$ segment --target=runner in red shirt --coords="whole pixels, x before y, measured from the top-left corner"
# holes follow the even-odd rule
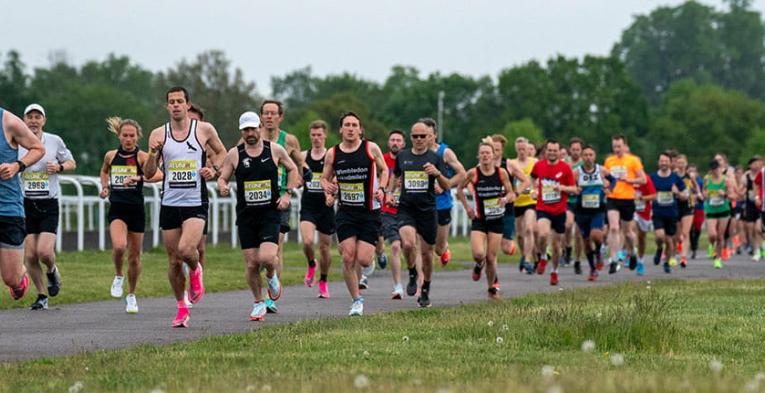
[[[537,274],[543,274],[547,263],[547,257],[546,252],[548,241],[552,236],[553,256],[553,270],[550,277],[550,285],[558,285],[558,265],[561,252],[561,246],[565,231],[567,194],[576,192],[575,180],[570,166],[559,159],[560,143],[549,139],[545,144],[545,160],[538,161],[532,169],[531,176],[536,185],[537,235],[537,250],[541,251],[543,255],[537,266]]]
[[[656,190],[650,176],[646,176],[646,183],[636,187],[635,200],[635,215],[634,220],[636,221],[638,229],[638,263],[643,265],[646,246],[646,234],[651,231],[652,219],[651,201],[656,198]],[[654,261],[654,265],[658,265],[658,261]]]

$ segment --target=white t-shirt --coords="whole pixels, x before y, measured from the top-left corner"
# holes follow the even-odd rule
[[[45,132],[43,131],[41,141],[46,149],[45,154],[42,159],[30,166],[21,174],[22,188],[25,198],[36,199],[42,199],[57,198],[60,190],[59,184],[58,173],[49,174],[47,170],[47,163],[52,162],[59,164],[69,160],[73,160],[72,154],[63,141],[59,136]],[[21,146],[18,147],[18,158],[20,159],[27,154],[27,150]]]

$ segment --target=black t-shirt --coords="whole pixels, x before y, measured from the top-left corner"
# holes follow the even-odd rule
[[[396,165],[394,169],[394,174],[401,178],[401,195],[399,200],[400,205],[425,211],[434,210],[436,206],[436,195],[434,187],[436,178],[427,174],[423,168],[426,163],[432,164],[443,173],[445,173],[445,167],[443,159],[430,149],[427,149],[422,155],[415,155],[410,148],[399,153],[396,158]]]

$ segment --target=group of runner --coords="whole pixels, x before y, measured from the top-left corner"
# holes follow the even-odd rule
[[[191,103],[187,89],[175,86],[165,93],[169,121],[149,133],[147,153],[138,148],[143,128],[134,120],[110,117],[106,124],[119,140],[118,148],[106,153],[100,173],[102,198],[109,198],[109,222],[115,273],[110,295],[123,298],[124,260],[128,259],[126,313],[138,313],[136,294],[145,226],[143,183],[162,182],[160,225],[168,258],[168,277],[178,306],[172,327],[188,327],[191,307],[205,296],[203,257],[209,205],[206,182],[215,181],[222,197],[234,193],[239,241],[245,261],[246,280],[254,297],[250,320],[259,321],[275,311],[283,290],[280,281],[284,236],[289,230],[290,203],[301,186],[300,228],[307,265],[304,284],[310,288],[318,282],[318,298],[328,298],[332,237],[336,236],[342,263],[342,274],[352,301],[349,316],[363,315],[363,295],[375,258],[380,268],[388,265],[383,243],[391,246],[392,299],[415,296],[420,307],[430,307],[435,255],[443,266],[452,259],[447,243],[453,207],[452,188],[471,221],[470,242],[475,264],[471,278],[478,282],[485,269],[488,297],[501,298],[496,258],[500,252],[510,255],[520,252],[519,270],[528,274],[544,274],[551,263],[550,285],[559,285],[559,265],[573,263],[574,274],[583,274],[581,255],[589,266],[588,280],[595,281],[606,266],[612,275],[624,265],[641,276],[645,271],[646,234],[653,230],[657,248],[652,262],[668,273],[679,263],[684,269],[695,256],[704,219],[715,269],[738,248],[758,260],[763,257],[762,217],[765,192],[762,159],[753,156],[746,171],[731,167],[722,153],[714,156],[704,177],[683,155],[669,149],[657,156],[657,172],[646,174],[641,159],[630,152],[626,136],[613,135],[611,154],[599,165],[596,148],[575,137],[566,146],[552,139],[537,147],[523,136],[514,140],[515,159],[504,157],[507,139],[498,134],[479,140],[476,166],[466,170],[452,149],[438,141],[438,128],[433,118],[418,119],[408,132],[393,129],[388,135],[387,152],[365,137],[361,116],[349,111],[339,118],[340,144],[325,146],[330,126],[320,119],[309,124],[310,149],[301,151],[297,137],[279,128],[285,113],[280,101],[264,100],[258,113],[246,111],[239,119],[240,142],[227,152],[214,126],[204,120],[203,111]],[[47,116],[43,107],[33,103],[24,110],[23,120],[0,108],[4,138],[0,143],[0,259],[2,277],[14,299],[23,298],[31,279],[39,295],[30,308],[43,310],[63,286],[54,251],[58,222],[59,173],[76,169],[75,159],[60,137],[43,131]],[[400,277],[402,254],[409,274],[405,290]]]

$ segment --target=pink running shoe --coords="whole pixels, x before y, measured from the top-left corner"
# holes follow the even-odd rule
[[[29,287],[29,278],[25,273],[18,288],[9,288],[10,295],[13,300],[18,300],[24,297]]]
[[[316,264],[315,263],[313,267],[309,266],[308,265],[306,273],[305,275],[304,282],[307,287],[312,287],[315,282],[315,280]]]
[[[319,281],[319,293],[318,298],[328,299],[330,298],[330,294],[328,288],[328,283],[325,281]]]
[[[205,290],[203,282],[203,269],[201,264],[199,264],[196,270],[190,270],[189,274],[190,282],[188,293],[189,293],[189,301],[193,304],[197,304],[201,300],[205,293]]]
[[[175,318],[172,322],[172,328],[186,328],[189,326],[190,316],[189,309],[184,307],[185,308],[178,308],[177,314]]]

